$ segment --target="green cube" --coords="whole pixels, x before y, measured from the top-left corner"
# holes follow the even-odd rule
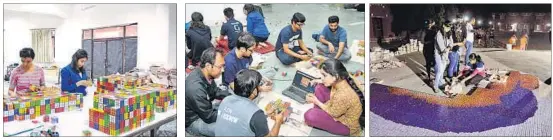
[[[125,127],[125,132],[126,132],[130,131],[128,126]]]

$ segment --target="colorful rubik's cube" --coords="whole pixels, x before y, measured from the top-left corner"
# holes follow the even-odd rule
[[[112,92],[118,89],[131,89],[136,88],[142,86],[144,86],[146,83],[144,78],[137,78],[129,76],[121,76],[117,75],[119,76],[109,76],[101,77],[97,78],[97,88],[95,92],[94,91],[95,96],[96,94]]]
[[[156,92],[156,106],[155,111],[158,112],[166,112],[167,110],[171,110],[176,108],[176,90],[174,89],[161,89],[157,91]]]
[[[151,92],[139,90],[140,91],[134,90],[125,92],[119,91],[114,93],[94,95],[93,107],[89,111],[89,127],[112,136],[117,136],[121,134],[132,130],[144,125],[149,122],[153,121],[155,117],[154,111],[156,98],[156,92]]]
[[[3,120],[5,122],[10,122],[16,120],[20,121],[34,119],[47,114],[51,114],[64,112],[76,110],[83,107],[83,98],[82,94],[67,94],[63,95],[60,95],[44,97],[32,97],[24,99],[19,99],[12,101],[5,101],[3,104],[3,113],[4,111]]]

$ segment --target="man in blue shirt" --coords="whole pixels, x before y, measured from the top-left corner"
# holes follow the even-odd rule
[[[246,32],[240,32],[237,38],[237,47],[232,50],[228,52],[224,59],[225,59],[225,66],[223,76],[223,85],[228,86],[232,84],[237,72],[244,69],[248,69],[253,61],[251,56],[255,47],[256,47],[256,43],[254,37],[250,33]],[[262,85],[260,89],[263,92],[272,90],[272,87],[268,85]],[[270,83],[270,81],[264,79],[264,83]]]
[[[219,38],[220,40],[224,39],[224,36],[227,36],[228,40],[228,46],[230,50],[231,50],[236,47],[236,43],[238,38],[238,34],[243,31],[243,24],[238,21],[234,19],[234,15],[233,10],[232,8],[225,8],[223,12],[226,18],[227,22],[222,25],[221,30],[221,34]]]
[[[339,16],[330,16],[328,19],[328,25],[325,26],[320,34],[315,34],[312,36],[316,41],[321,42],[316,46],[320,54],[326,57],[336,59],[340,61],[345,62],[351,59],[351,55],[350,51],[346,48],[347,40],[347,34],[345,29],[339,26]]]
[[[294,14],[291,20],[291,24],[283,28],[280,32],[275,46],[276,54],[277,58],[281,61],[281,63],[285,65],[289,65],[303,60],[309,60],[313,56],[312,49],[307,47],[304,43],[302,39],[302,31],[301,29],[305,24],[306,19],[304,15],[298,12]]]

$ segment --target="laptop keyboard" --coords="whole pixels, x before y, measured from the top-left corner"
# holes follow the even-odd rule
[[[305,98],[307,93],[304,92],[304,91],[294,87],[291,87],[287,88],[287,89],[283,91],[283,95],[287,96],[292,99],[299,102],[300,103],[306,103],[306,99]]]

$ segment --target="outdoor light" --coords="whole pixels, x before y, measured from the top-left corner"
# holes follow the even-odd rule
[[[466,15],[463,20],[466,21],[470,20],[469,19],[468,15],[467,17]]]
[[[545,25],[548,27],[550,27],[552,25],[549,23]]]
[[[480,19],[478,22],[479,26],[482,22]]]
[[[500,21],[499,23],[498,21],[498,25],[501,25]]]
[[[453,19],[452,22],[455,23],[457,22],[456,19]]]
[[[491,21],[489,21],[489,24],[492,25],[494,23]]]

